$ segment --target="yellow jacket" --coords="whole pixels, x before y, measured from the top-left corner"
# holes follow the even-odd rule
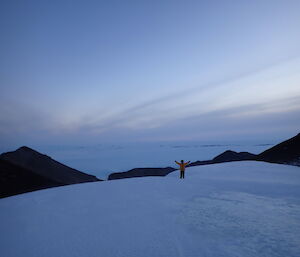
[[[180,161],[180,163],[176,161],[174,162],[176,163],[180,166],[180,170],[183,171],[185,171],[185,166],[189,164],[191,162],[189,161],[185,163],[183,162],[182,164]]]

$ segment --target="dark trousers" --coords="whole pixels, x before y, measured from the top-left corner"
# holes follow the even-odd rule
[[[184,179],[184,172],[186,172],[181,170],[180,173],[180,178]]]

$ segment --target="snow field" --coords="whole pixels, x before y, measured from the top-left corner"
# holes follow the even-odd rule
[[[1,256],[10,257],[51,257],[55,256],[68,257],[98,256],[115,257],[127,256],[132,257],[174,256],[245,257],[278,257],[286,256],[291,257],[300,256],[300,171],[298,167],[251,161],[244,161],[187,168],[185,180],[180,180],[178,172],[174,172],[165,177],[147,177],[81,184],[49,189],[6,198],[0,200],[0,242]]]

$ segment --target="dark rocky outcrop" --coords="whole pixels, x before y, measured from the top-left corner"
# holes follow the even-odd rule
[[[257,156],[254,154],[247,152],[237,152],[229,150],[228,150],[213,158],[212,160],[198,161],[192,163],[187,167],[195,166],[213,164],[227,162],[235,161],[254,160],[255,160]]]
[[[213,161],[216,163],[223,162],[235,161],[250,160],[254,160],[256,157],[256,155],[248,152],[237,152],[229,150],[226,151],[219,155],[214,158],[213,157]]]
[[[132,169],[128,171],[124,172],[113,173],[109,175],[108,180],[120,179],[127,178],[137,177],[154,176],[165,176],[176,169],[171,167],[167,167],[165,168],[138,168]]]
[[[257,160],[265,161],[268,162],[293,165],[300,166],[300,132],[298,135],[272,147],[269,149],[261,153],[257,156]]]
[[[0,157],[1,160],[5,160],[11,163],[21,167],[43,177],[65,185],[79,183],[87,182],[100,181],[95,176],[89,175],[67,166],[54,160],[48,156],[40,153],[30,148],[23,146],[15,151],[1,154]]]
[[[0,157],[0,197],[4,197],[26,192],[58,186],[88,182],[101,181],[94,176],[84,173],[69,167],[54,160],[48,156],[40,153],[28,147],[21,147],[15,151],[1,154]]]
[[[0,198],[37,190],[54,187],[58,186],[62,186],[63,184],[43,177],[28,170],[4,160],[0,160]]]

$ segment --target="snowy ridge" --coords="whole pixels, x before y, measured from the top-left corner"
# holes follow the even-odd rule
[[[6,198],[0,200],[0,243],[1,253],[6,257],[21,257],[60,256],[65,257],[102,256],[109,257],[172,256],[251,257],[255,256],[290,257],[300,256],[300,171],[299,167],[251,161],[235,162],[187,168],[186,179],[180,180],[176,171],[165,177],[147,177],[81,184],[49,189]]]

